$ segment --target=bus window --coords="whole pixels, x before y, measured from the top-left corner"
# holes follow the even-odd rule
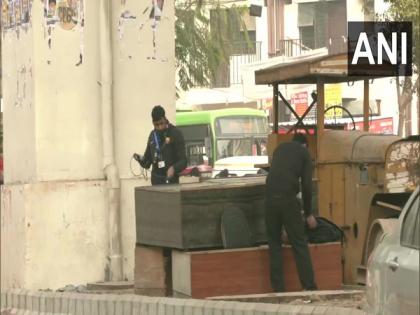
[[[211,154],[211,144],[205,139],[209,139],[210,135],[209,129],[209,125],[192,125],[190,126],[179,126],[177,127],[182,133],[184,137],[186,150],[187,160],[188,166],[195,166],[205,164],[205,159],[211,163],[212,159]]]

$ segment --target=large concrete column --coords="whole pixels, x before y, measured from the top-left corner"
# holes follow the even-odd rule
[[[75,0],[77,15],[72,15],[77,25],[72,22],[61,23],[44,17],[44,1],[30,1],[30,19],[19,25],[10,20],[3,20],[2,46],[4,123],[4,144],[5,184],[2,188],[1,213],[1,288],[19,287],[31,289],[49,288],[53,289],[66,285],[106,280],[109,273],[108,214],[107,184],[105,180],[103,164],[101,77],[99,31],[99,0]],[[166,1],[159,21],[149,18],[151,7],[150,0],[112,1],[112,20],[113,96],[112,103],[116,162],[121,179],[121,220],[123,267],[123,279],[133,279],[135,239],[134,200],[133,186],[147,185],[148,181],[134,177],[130,170],[130,158],[133,152],[143,152],[151,127],[150,110],[156,103],[167,107],[169,118],[173,120],[175,111],[174,18],[173,2]],[[120,20],[121,13],[128,10],[131,17]],[[69,10],[61,7],[61,15],[64,20]],[[153,51],[153,29],[156,47]],[[11,1],[21,4],[27,1]]]
[[[152,108],[156,105],[161,105],[165,108],[167,117],[171,122],[175,124],[175,28],[174,1],[165,1],[161,16],[159,21],[150,18],[151,0],[125,0],[126,4],[122,6],[119,1],[112,0],[113,22],[113,33],[114,103],[115,135],[116,139],[115,148],[117,164],[121,179],[122,241],[124,278],[134,279],[135,227],[134,186],[150,184],[141,180],[134,180],[130,165],[131,156],[135,152],[143,154],[146,147],[149,134],[153,126],[151,116]],[[124,11],[126,19],[119,18]],[[138,173],[140,169],[136,168],[133,172]],[[156,50],[152,47],[155,41]],[[132,167],[138,166],[133,162]]]

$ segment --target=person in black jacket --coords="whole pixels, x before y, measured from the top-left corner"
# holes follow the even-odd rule
[[[147,145],[143,158],[135,153],[134,157],[140,164],[144,168],[148,168],[152,165],[151,181],[152,185],[156,185],[179,182],[179,173],[183,171],[187,165],[187,163],[184,138],[181,131],[171,124],[166,118],[164,108],[158,105],[153,108],[152,113],[152,119],[154,127],[149,136]]]
[[[301,206],[297,196],[302,185],[303,209],[309,228],[316,228],[316,221],[311,211],[312,175],[312,164],[310,155],[307,149],[307,138],[302,134],[296,133],[291,142],[280,144],[274,151],[270,170],[266,180],[267,195],[266,200],[266,222],[270,259],[271,283],[274,292],[285,292],[281,251],[282,244],[281,231],[284,226],[294,253],[299,276],[302,287],[306,290],[316,290],[312,264],[305,232],[305,223],[301,213]]]

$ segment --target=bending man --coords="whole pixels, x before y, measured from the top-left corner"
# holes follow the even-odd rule
[[[316,221],[311,211],[312,175],[312,165],[310,155],[307,149],[307,138],[302,134],[295,134],[292,141],[280,144],[274,151],[270,170],[266,181],[267,187],[266,210],[266,225],[267,229],[270,259],[271,283],[274,292],[285,292],[281,251],[282,245],[281,231],[284,226],[293,250],[301,284],[304,290],[316,290],[312,265],[305,230],[305,223],[301,213],[301,206],[296,196],[299,192],[301,181],[304,213],[309,228],[316,228]]]

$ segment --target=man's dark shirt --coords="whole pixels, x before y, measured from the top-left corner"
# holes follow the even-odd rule
[[[291,142],[283,143],[278,146],[273,153],[273,157],[269,174],[266,180],[268,197],[278,195],[288,197],[295,197],[300,190],[299,185],[299,180],[301,177],[303,206],[306,217],[312,213],[311,205],[312,193],[312,165],[311,158],[307,149],[303,147],[299,142]]]
[[[187,165],[185,146],[185,142],[181,131],[171,124],[169,126],[164,132],[156,132],[156,137],[159,143],[159,147],[155,144],[155,130],[152,130],[149,136],[147,145],[143,159],[140,163],[142,167],[149,168],[152,164],[152,176],[154,175],[165,180],[167,171],[170,166],[174,166],[175,174],[171,182],[178,182],[178,174],[184,170]],[[162,159],[165,163],[165,167],[161,168],[158,167],[158,161]],[[161,158],[156,159],[156,156],[160,156],[157,147],[160,149]]]

